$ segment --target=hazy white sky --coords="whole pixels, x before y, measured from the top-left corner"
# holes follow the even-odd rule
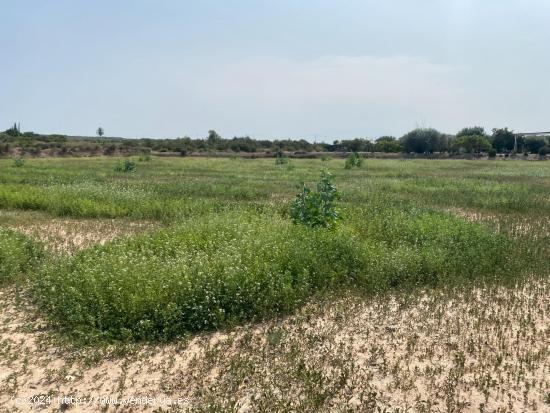
[[[430,126],[452,134],[464,126],[507,127],[522,131],[550,130],[550,0],[299,0],[255,1],[235,0],[203,1],[121,0],[113,1],[55,0],[0,0],[0,53],[0,130],[18,121],[22,129],[39,132],[90,135],[101,125],[109,136],[148,137],[205,136],[209,129],[215,129],[223,136],[248,135],[258,138],[300,138],[326,140],[392,134],[398,136],[417,126]]]

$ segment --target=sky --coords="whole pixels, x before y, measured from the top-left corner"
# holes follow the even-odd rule
[[[249,136],[260,139],[294,138],[320,141],[389,135],[399,136],[416,127],[433,127],[447,133],[455,133],[464,126],[507,127],[520,132],[550,131],[550,0],[218,0],[187,1],[183,0],[47,0],[0,0],[0,56],[0,130],[20,121],[22,131],[92,136],[100,125],[108,136],[137,137],[204,137],[211,128],[224,137]]]

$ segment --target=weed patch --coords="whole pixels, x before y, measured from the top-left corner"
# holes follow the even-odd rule
[[[295,225],[281,217],[251,214],[245,217],[235,213],[218,214],[184,226],[177,226],[157,233],[119,241],[82,251],[70,257],[48,264],[33,282],[38,302],[54,320],[86,337],[99,336],[125,340],[166,340],[194,331],[216,328],[248,320],[256,320],[287,313],[302,304],[314,294],[352,287],[367,294],[407,286],[446,284],[491,276],[506,269],[508,244],[479,225],[461,221],[447,215],[436,216],[429,213],[402,215],[384,212],[369,218],[370,226],[357,230],[358,222],[340,226],[332,230]],[[431,219],[431,224],[446,225],[445,235],[438,236],[426,228]],[[381,237],[374,229],[383,225],[391,230]],[[476,255],[488,245],[494,246],[486,256]]]

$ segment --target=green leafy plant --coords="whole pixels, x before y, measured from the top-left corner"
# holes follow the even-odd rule
[[[151,155],[149,154],[144,154],[140,156],[139,156],[138,160],[142,162],[147,162],[151,161]]]
[[[302,188],[291,205],[290,212],[292,218],[295,223],[299,223],[307,225],[311,227],[333,227],[340,218],[340,215],[336,207],[335,202],[340,196],[336,188],[333,183],[333,175],[326,170],[322,170],[320,180],[317,184],[317,190],[313,191],[303,183]]]
[[[359,168],[363,165],[362,164],[363,161],[361,157],[357,152],[354,152],[350,154],[346,160],[345,165],[345,169],[351,169],[355,167]]]
[[[24,166],[25,160],[23,158],[19,157],[15,158],[14,158],[13,162],[13,166],[16,167],[20,167]]]
[[[328,161],[332,159],[332,157],[328,154],[322,154],[321,156],[321,160],[324,161]]]
[[[117,172],[134,172],[136,169],[135,163],[127,159],[123,161],[119,162],[115,168],[116,173]]]

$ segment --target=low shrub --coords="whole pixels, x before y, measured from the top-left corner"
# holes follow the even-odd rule
[[[125,161],[120,161],[115,168],[116,173],[117,172],[133,172],[137,169],[135,163],[127,159],[123,160]]]
[[[37,265],[42,257],[42,252],[38,245],[23,235],[8,229],[0,228],[0,285],[20,280],[24,276],[26,272],[36,270]]]
[[[347,158],[345,164],[345,169],[351,169],[356,167],[359,168],[362,166],[363,160],[360,155],[356,152],[352,152]]]
[[[297,195],[290,208],[290,214],[294,222],[304,224],[313,227],[333,227],[340,217],[340,215],[335,205],[336,200],[340,197],[336,188],[333,184],[333,176],[327,170],[322,170],[320,180],[317,184],[316,191],[313,191],[303,183],[301,191]]]
[[[25,162],[25,160],[23,158],[19,157],[13,159],[13,166],[16,167],[20,167],[24,166]]]

